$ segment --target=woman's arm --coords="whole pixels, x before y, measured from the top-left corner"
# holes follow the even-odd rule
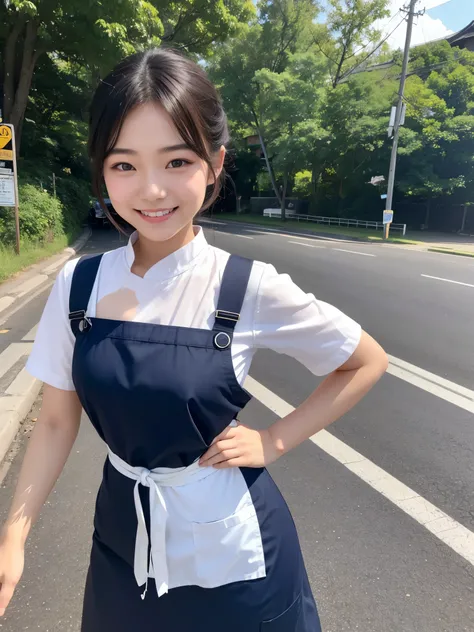
[[[0,537],[0,616],[4,613],[23,571],[23,550],[29,532],[60,474],[70,453],[78,432],[81,414],[81,405],[75,392],[61,390],[45,384],[41,412],[30,439],[21,470],[9,516],[3,527]]]
[[[219,467],[261,467],[269,464],[310,437],[335,421],[356,405],[368,392],[384,374],[388,365],[387,355],[377,342],[365,332],[362,332],[360,343],[350,359],[341,367],[329,375],[303,403],[287,416],[277,421],[266,430],[256,431],[241,425],[227,429],[218,436],[201,460],[201,465]]]
[[[388,359],[386,354],[377,342],[365,332],[362,332],[360,343],[352,356],[342,367],[330,374],[302,404],[286,417],[277,421],[268,429],[277,455],[284,454],[341,417],[356,405],[370,390],[378,381],[386,371],[388,366]]]

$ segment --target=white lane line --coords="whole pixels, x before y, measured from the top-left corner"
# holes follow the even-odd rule
[[[355,450],[324,429],[310,438],[313,443],[394,504],[400,509],[419,523],[467,561],[474,565],[474,533],[459,523],[397,479]],[[248,376],[245,383],[247,390],[264,405],[280,417],[284,417],[294,410],[292,406],[254,379]]]
[[[24,341],[34,341],[36,336],[37,331],[39,326],[39,323],[38,323],[21,339]]]
[[[11,343],[0,355],[0,378],[4,376],[15,364],[23,356],[29,354],[32,348],[32,343],[23,342],[21,343]]]
[[[474,391],[423,369],[393,356],[389,355],[390,364],[389,368],[389,372],[403,380],[409,382],[418,387],[462,408],[470,412],[474,412]]]
[[[18,298],[22,297],[47,281],[48,279],[47,275],[43,274],[38,274],[33,277],[19,286],[11,292],[14,295]]]
[[[469,287],[474,288],[474,285],[462,282],[452,280],[434,276],[423,274],[421,274],[422,277],[435,280],[447,282],[454,284],[465,286]]]
[[[0,298],[0,312],[1,312],[7,309],[11,305],[15,302],[15,298],[11,296],[5,296]]]
[[[325,246],[310,244],[294,241],[289,241],[288,243],[297,245],[305,247],[325,249]]]
[[[19,311],[38,296],[44,292],[54,284],[54,280],[49,280],[49,281],[33,292],[27,295],[27,296],[24,300],[20,300],[18,304],[11,310],[6,312],[6,314],[0,314],[0,326],[8,320],[16,313]]]
[[[372,257],[376,257],[376,255],[372,254],[355,251],[337,248],[333,248],[333,250],[342,252],[354,254],[363,256]]]
[[[224,226],[228,224],[226,222],[218,221],[211,219],[206,219],[202,218],[198,220],[200,221],[198,222],[205,224],[212,224]]]
[[[231,233],[224,231],[220,230],[215,234],[224,234],[229,236],[243,238],[253,240],[254,238],[254,237],[243,235]]]

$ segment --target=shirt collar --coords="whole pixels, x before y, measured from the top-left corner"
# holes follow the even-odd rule
[[[144,278],[159,281],[166,280],[179,275],[188,269],[194,266],[198,258],[208,246],[208,244],[201,227],[195,225],[194,230],[195,235],[192,241],[153,265],[146,273]],[[136,230],[130,237],[125,250],[125,257],[127,266],[130,271],[135,258],[135,254],[133,246],[136,242],[139,236]]]

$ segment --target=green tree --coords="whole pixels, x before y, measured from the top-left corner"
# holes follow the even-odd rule
[[[210,74],[220,89],[230,118],[242,128],[246,128],[248,135],[256,133],[259,137],[264,158],[276,197],[281,203],[281,197],[277,184],[267,144],[274,128],[272,117],[274,99],[265,72],[278,74],[285,70],[292,55],[308,49],[313,21],[319,12],[315,0],[261,0],[257,5],[258,19],[247,26],[241,27],[237,35],[216,48],[210,64]]]
[[[400,191],[406,196],[425,200],[428,208],[424,224],[428,224],[431,199],[442,196],[454,196],[459,203],[471,202],[474,179],[474,73],[474,53],[452,49],[445,43],[423,47],[415,51],[414,66],[421,76],[413,75],[408,79],[406,88],[407,118],[402,134],[400,150],[400,176],[397,183]]]
[[[375,43],[379,41],[381,32],[374,28],[374,22],[390,14],[387,8],[388,0],[328,0],[329,10],[326,24],[320,26],[314,40],[317,47],[322,51],[329,61],[330,74],[333,88],[337,86],[344,73],[367,57]]]
[[[191,53],[207,57],[211,56],[215,44],[235,35],[240,25],[247,23],[255,16],[255,8],[252,0],[180,0],[176,1],[162,0],[151,0],[153,6],[157,9],[164,28],[162,39],[164,43],[180,47]]]
[[[13,124],[17,130],[18,144],[21,138],[21,129],[30,91],[34,71],[40,57],[47,52],[57,58],[80,62],[100,73],[98,69],[108,67],[118,58],[134,51],[136,43],[158,42],[163,29],[156,10],[150,3],[139,0],[105,0],[99,3],[94,0],[12,0],[8,5],[0,4],[0,38],[3,43],[4,54],[3,63],[3,119]]]
[[[285,220],[286,200],[289,185],[292,185],[296,172],[307,167],[312,148],[308,127],[312,123],[312,132],[318,124],[317,119],[323,95],[324,66],[316,56],[305,53],[291,56],[286,71],[278,73],[263,69],[256,73],[255,78],[265,95],[265,118],[268,122],[269,147],[275,155],[274,166],[282,174],[282,183],[280,193],[281,198],[280,202],[283,220]]]
[[[99,3],[95,0],[12,0],[0,5],[0,39],[4,52],[0,78],[4,86],[3,101],[3,118],[16,127],[19,145],[23,120],[28,101],[33,74],[39,59],[47,53],[55,59],[74,63],[85,68],[93,86],[120,58],[143,48],[160,44],[162,40],[199,55],[208,53],[212,42],[223,40],[235,31],[241,20],[245,22],[255,13],[251,0],[190,0],[169,3],[162,0],[103,0]]]

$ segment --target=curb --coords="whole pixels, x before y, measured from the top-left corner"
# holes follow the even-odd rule
[[[15,394],[0,398],[0,464],[8,452],[12,443],[16,436],[22,422],[30,410],[40,391],[42,386],[40,381],[26,373],[26,369],[23,369],[19,376],[15,379],[21,379],[22,384],[27,388],[20,394]]]
[[[432,252],[440,254],[445,254],[469,258],[474,258],[474,252],[472,253],[463,252],[457,251],[450,251],[449,249],[439,248],[427,248],[427,252]]]
[[[24,367],[6,390],[4,396],[0,396],[0,465],[6,457],[23,421],[33,405],[42,387],[42,382],[27,373]],[[88,227],[72,245],[62,251],[63,256],[52,264],[45,261],[45,267],[41,269],[41,273],[23,282],[19,283],[15,290],[5,297],[0,298],[0,322],[6,320],[26,303],[19,305],[12,305],[20,298],[33,291],[34,295],[40,293],[50,280],[48,274],[52,274],[69,259],[80,251],[90,238],[92,231]],[[4,464],[2,476],[6,475],[9,465]],[[13,307],[8,314],[1,312],[12,306]],[[5,306],[2,311],[2,299]],[[11,299],[5,302],[4,298]]]

